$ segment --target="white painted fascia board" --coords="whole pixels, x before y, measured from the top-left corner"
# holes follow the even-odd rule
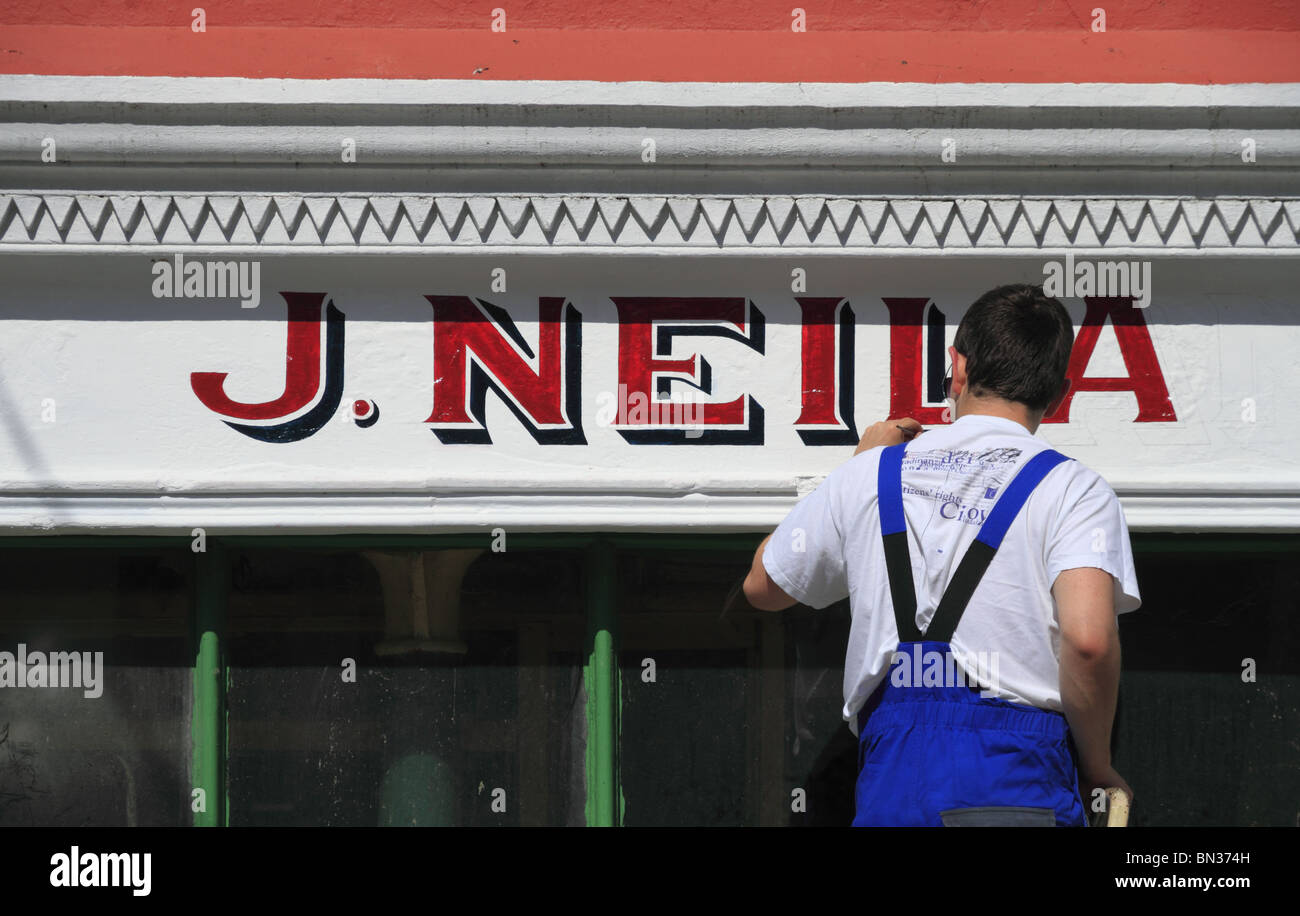
[[[199,526],[211,535],[391,533],[420,534],[489,533],[500,526],[517,533],[540,532],[605,531],[691,533],[759,532],[772,530],[794,506],[797,496],[683,494],[676,496],[558,494],[547,496],[507,495],[423,496],[401,495],[356,496],[315,493],[296,496],[267,496],[174,494],[155,496],[8,497],[0,501],[0,535],[135,534],[188,536]],[[1121,501],[1130,531],[1300,533],[1300,495],[1240,495],[1232,496],[1122,496]]]

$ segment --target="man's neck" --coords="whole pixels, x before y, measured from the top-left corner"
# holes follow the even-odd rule
[[[962,397],[958,402],[954,418],[971,415],[981,415],[996,416],[1012,420],[1023,426],[1031,433],[1035,432],[1041,421],[1041,414],[1031,411],[1025,406],[1001,399],[984,398],[978,399]]]

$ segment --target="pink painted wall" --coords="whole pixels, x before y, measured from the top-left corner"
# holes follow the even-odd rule
[[[1237,0],[1139,0],[1077,3],[1009,0],[995,4],[933,0],[838,0],[805,4],[808,32],[791,31],[791,12],[799,0],[736,0],[620,3],[585,0],[525,0],[521,3],[393,0],[322,6],[310,0],[227,0],[207,7],[206,32],[192,32],[190,10],[199,5],[143,0],[108,0],[90,6],[76,0],[9,0],[0,9],[0,73],[319,78],[395,78],[818,82],[1152,82],[1223,83],[1300,81],[1300,2],[1282,0],[1242,3]],[[506,32],[491,31],[492,10],[506,9]],[[1106,32],[1093,32],[1092,8],[1106,12]]]

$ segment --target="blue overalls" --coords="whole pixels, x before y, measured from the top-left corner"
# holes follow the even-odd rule
[[[980,694],[980,687],[943,678],[938,686],[922,686],[913,663],[916,653],[940,653],[945,673],[954,670],[950,641],[969,600],[1018,512],[1042,478],[1067,457],[1051,449],[1038,453],[1024,465],[998,499],[957,568],[924,635],[915,623],[916,604],[902,500],[901,469],[905,443],[883,449],[879,469],[878,503],[889,580],[900,642],[889,673],[858,714],[860,748],[854,826],[955,826],[997,824],[1084,826],[1086,821],[1067,724],[1063,714]]]

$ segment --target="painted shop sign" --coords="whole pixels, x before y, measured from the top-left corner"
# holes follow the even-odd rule
[[[541,297],[531,345],[508,310],[485,299],[462,295],[424,295],[432,307],[429,347],[433,361],[432,412],[423,421],[443,444],[492,443],[485,403],[490,390],[539,445],[587,445],[582,419],[582,315],[566,297]],[[767,320],[762,310],[745,297],[616,297],[618,376],[598,399],[598,417],[631,444],[763,445],[766,413],[756,399],[745,392],[728,401],[704,401],[724,385],[707,360],[689,346],[695,337],[723,338],[764,355]],[[226,372],[192,372],[190,385],[198,399],[236,431],[263,442],[292,442],[311,436],[338,413],[345,384],[346,316],[324,292],[281,292],[287,306],[283,365],[284,391],[261,403],[236,401],[225,392]],[[1146,322],[1131,298],[1088,298],[1068,370],[1072,388],[1048,423],[1067,423],[1073,398],[1087,391],[1131,392],[1139,406],[1134,422],[1173,422],[1177,419]],[[799,371],[797,380],[800,412],[793,425],[804,445],[854,445],[861,434],[854,408],[855,308],[847,297],[794,297],[799,311]],[[950,330],[945,314],[925,296],[881,298],[889,319],[890,417],[913,417],[924,423],[946,422],[944,408],[924,403],[942,399],[943,353]],[[1111,324],[1126,370],[1120,377],[1089,375],[1089,365],[1104,325]],[[350,406],[358,426],[372,426],[380,414],[373,400],[358,400]],[[278,378],[280,365],[266,371]],[[921,374],[926,351],[932,357]],[[673,397],[688,388],[689,398]]]
[[[1045,258],[1003,254],[955,258],[739,256],[291,254],[261,259],[257,295],[240,277],[201,296],[156,297],[148,254],[9,254],[0,264],[0,489],[12,494],[322,493],[383,495],[397,493],[787,494],[843,462],[864,427],[886,417],[912,416],[929,426],[945,422],[946,350],[968,305],[984,291],[1007,282],[1043,282]],[[1118,489],[1187,497],[1206,492],[1300,493],[1300,406],[1291,390],[1300,331],[1288,258],[1157,259],[1141,280],[1144,309],[1129,296],[1062,296],[1077,329],[1068,396],[1037,434],[1096,469]],[[807,290],[790,289],[796,266],[807,271]],[[505,290],[492,288],[498,269],[509,275]]]

